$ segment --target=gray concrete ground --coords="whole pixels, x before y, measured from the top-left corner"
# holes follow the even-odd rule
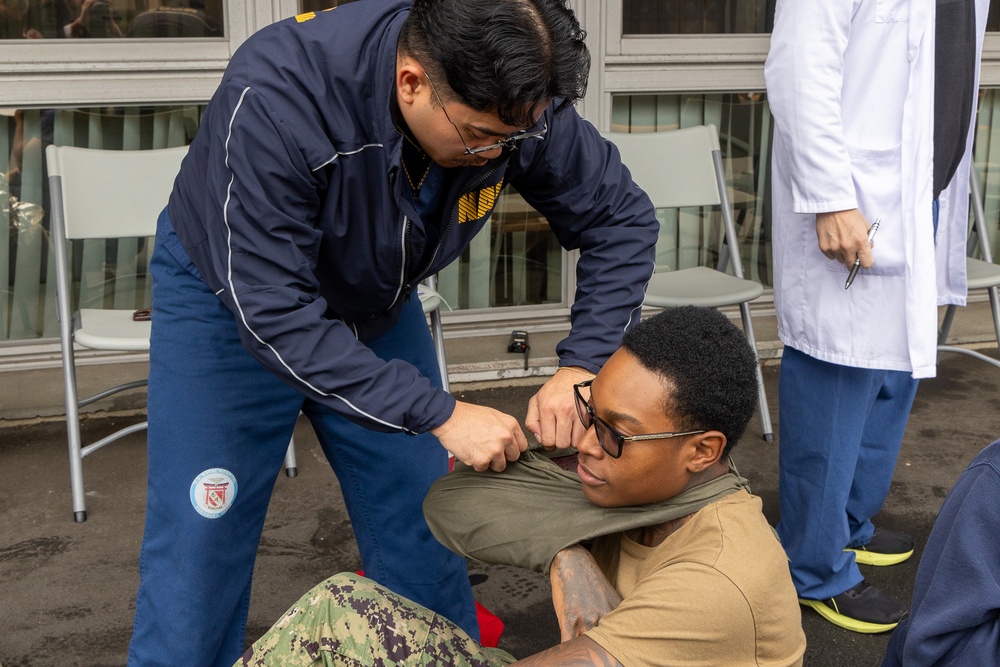
[[[89,520],[81,525],[72,522],[64,425],[60,420],[0,420],[0,608],[0,662],[5,667],[52,664],[96,666],[123,664],[131,628],[145,497],[145,443],[141,433],[94,454],[84,462]],[[942,501],[960,472],[982,447],[1000,436],[1000,369],[954,354],[943,356],[938,378],[921,383],[888,500],[877,523],[914,534],[920,551]],[[257,638],[302,592],[334,572],[357,570],[360,562],[336,481],[305,420],[297,428],[299,477],[278,476],[259,551],[247,635]],[[558,641],[546,577],[509,568],[470,562],[477,598],[507,624],[500,645],[518,656],[529,655]],[[862,636],[836,628],[804,609],[803,622],[808,641],[806,665],[878,665],[889,636]],[[737,465],[763,499],[768,520],[777,521],[777,443],[763,442],[756,419],[735,452]],[[483,384],[457,386],[454,391],[464,400],[489,405],[523,418],[526,402],[539,383],[537,378],[490,387]],[[862,568],[869,580],[901,599],[910,600],[917,557],[891,568]],[[99,412],[84,423],[90,439],[120,424],[141,419],[124,412],[111,416]],[[0,374],[0,389],[10,398],[33,386],[38,379],[34,374],[8,373]],[[777,425],[777,365],[764,367],[772,417]]]

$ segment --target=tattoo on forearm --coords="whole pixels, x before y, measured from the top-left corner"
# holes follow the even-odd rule
[[[553,589],[553,603],[560,623],[561,635],[563,641],[576,637],[596,626],[602,617],[621,603],[621,597],[600,570],[590,553],[578,546],[559,553],[550,573],[550,579]]]

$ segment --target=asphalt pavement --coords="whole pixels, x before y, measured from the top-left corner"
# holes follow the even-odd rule
[[[145,441],[141,433],[92,455],[84,461],[89,520],[79,525],[72,522],[64,425],[60,420],[43,419],[0,422],[0,662],[5,667],[54,664],[94,667],[124,664],[132,622],[145,499]],[[868,580],[901,599],[909,601],[918,558],[942,501],[959,474],[982,448],[1000,436],[1000,370],[960,355],[943,356],[938,378],[921,382],[888,500],[876,524],[913,534],[918,551],[908,563],[886,568],[862,567]],[[294,478],[278,476],[259,550],[248,623],[248,638],[258,637],[304,591],[333,573],[359,569],[359,558],[337,482],[305,420],[300,421],[296,434],[300,474]],[[500,646],[523,658],[559,641],[546,577],[516,569],[469,562],[477,599],[501,618],[506,626]],[[855,634],[832,626],[810,610],[802,610],[807,641],[806,666],[865,666],[879,664],[889,636]],[[777,443],[761,440],[759,422],[755,420],[734,453],[737,465],[763,500],[765,514],[772,523],[777,522]],[[535,384],[455,391],[461,399],[495,407],[522,418]],[[89,438],[142,416],[94,414],[84,423]],[[773,420],[777,426],[777,365],[764,367]],[[18,374],[3,376],[10,391]]]

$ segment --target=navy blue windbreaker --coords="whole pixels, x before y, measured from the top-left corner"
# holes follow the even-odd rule
[[[443,221],[421,221],[403,190],[400,133],[394,121],[396,41],[410,3],[403,1],[350,3],[334,10],[281,21],[254,34],[235,52],[180,171],[167,207],[174,229],[207,284],[234,314],[245,346],[260,362],[308,396],[370,429],[422,433],[443,424],[454,410],[454,400],[403,361],[382,362],[364,344],[395,324],[400,310],[420,280],[454,261],[486,222],[501,188],[509,182],[544,216],[563,247],[581,250],[571,333],[557,348],[561,365],[576,365],[597,371],[619,344],[623,332],[639,318],[644,289],[651,274],[657,223],[649,199],[633,184],[616,151],[572,108],[556,114],[546,110],[547,134],[480,166],[447,170]]]

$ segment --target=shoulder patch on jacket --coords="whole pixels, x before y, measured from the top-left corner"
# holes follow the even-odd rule
[[[294,17],[298,23],[302,23],[312,19],[316,17],[316,12],[312,11],[300,14],[299,14]],[[331,11],[337,7],[332,7],[332,8],[320,10],[324,12]]]
[[[501,182],[474,192],[467,193],[458,200],[458,223],[481,219],[490,213],[495,204],[503,184],[503,179]]]

